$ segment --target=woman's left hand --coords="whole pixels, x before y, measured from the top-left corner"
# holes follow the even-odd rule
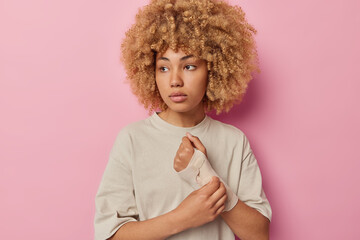
[[[206,149],[201,142],[198,137],[193,136],[189,133],[187,133],[187,136],[184,136],[174,159],[174,169],[178,172],[186,168],[192,157],[194,152],[194,147],[205,154],[206,156]]]

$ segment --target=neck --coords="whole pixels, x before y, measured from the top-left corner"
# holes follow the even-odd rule
[[[175,112],[171,110],[169,108],[164,111],[158,114],[158,116],[167,122],[173,125],[180,127],[192,127],[198,124],[203,120],[205,116],[205,112],[203,108],[197,109],[191,112]]]

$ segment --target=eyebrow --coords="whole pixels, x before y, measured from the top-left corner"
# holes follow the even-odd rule
[[[193,57],[194,57],[194,55],[188,55],[183,57],[179,60],[182,61],[186,60]],[[157,60],[161,60],[170,61],[168,58],[164,57],[161,57]]]

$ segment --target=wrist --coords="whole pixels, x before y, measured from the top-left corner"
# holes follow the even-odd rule
[[[184,213],[183,211],[177,208],[176,208],[167,214],[169,214],[169,221],[172,227],[171,228],[173,232],[173,234],[177,234],[178,233],[186,230],[190,228],[189,223],[190,222],[186,220],[186,218],[183,213]]]

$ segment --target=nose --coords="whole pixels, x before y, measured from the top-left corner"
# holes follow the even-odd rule
[[[180,73],[176,70],[175,69],[172,73],[170,83],[171,87],[182,87],[183,85],[183,81]]]

